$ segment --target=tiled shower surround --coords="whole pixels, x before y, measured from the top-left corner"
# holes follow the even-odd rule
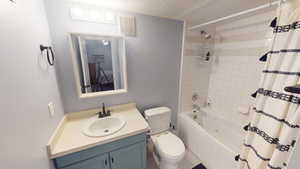
[[[181,105],[182,111],[190,111],[192,108],[192,97],[195,92],[199,95],[198,100],[195,102],[200,105],[204,105],[206,101],[208,93],[208,89],[209,77],[211,67],[209,63],[205,63],[199,59],[200,56],[204,56],[209,51],[212,55],[213,49],[213,45],[214,39],[206,40],[201,36],[199,29],[195,31],[186,31],[184,56],[182,66],[182,76],[181,83],[182,81]]]
[[[249,119],[249,115],[243,115],[238,112],[239,109],[248,109],[254,102],[250,95],[257,90],[264,63],[260,62],[259,58],[268,51],[272,29],[268,25],[275,15],[275,11],[267,11],[265,12],[236,20],[220,24],[214,27],[204,29],[212,35],[213,40],[204,41],[200,34],[200,30],[187,31],[185,39],[185,52],[183,60],[182,75],[181,112],[191,111],[192,107],[192,95],[196,92],[199,96],[197,103],[201,106],[205,105],[209,100],[210,106],[215,112],[228,119],[235,121],[241,126],[247,123]],[[207,51],[203,51],[203,43],[209,44],[213,58],[212,64],[204,64],[194,56],[202,55]]]

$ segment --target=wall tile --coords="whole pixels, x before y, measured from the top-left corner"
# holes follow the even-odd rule
[[[274,17],[274,11],[271,11],[263,13],[257,14],[249,17],[217,25],[214,29],[206,30],[213,33],[215,43],[208,43],[213,49],[213,61],[211,65],[205,65],[205,66],[191,56],[184,56],[182,79],[182,95],[181,102],[183,111],[191,111],[192,105],[191,97],[194,92],[199,93],[199,99],[198,104],[203,105],[209,99],[212,103],[212,108],[221,115],[237,124],[237,126],[242,126],[249,121],[249,117],[238,113],[238,108],[242,106],[246,108],[254,104],[254,100],[250,96],[258,87],[260,78],[264,63],[259,62],[259,58],[264,52],[268,51],[268,46],[266,43],[271,30],[269,27],[269,21]],[[205,42],[198,34],[199,31],[187,32],[186,36],[187,42],[185,46],[186,51],[190,51],[190,53],[185,53],[191,55],[202,50]]]

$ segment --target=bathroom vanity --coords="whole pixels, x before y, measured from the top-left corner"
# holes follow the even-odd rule
[[[68,113],[61,122],[47,145],[48,152],[55,165],[56,169],[146,169],[146,134],[149,130],[148,124],[137,109],[135,103],[115,106],[110,107],[108,112],[98,109],[72,113]],[[125,41],[122,36],[101,35],[97,35],[77,33],[70,33],[69,37],[71,49],[78,96],[80,99],[125,93],[127,92],[127,77],[126,70]]]
[[[54,161],[55,167],[58,169],[146,169],[146,134],[149,130],[149,126],[137,109],[135,104],[128,104],[124,105],[111,107],[113,117],[116,114],[121,114],[126,121],[124,127],[112,134],[100,137],[91,137],[84,134],[84,129],[99,110],[91,110],[75,113],[70,113],[64,117],[49,142],[47,146],[50,158]]]
[[[55,164],[57,169],[63,169],[61,168],[68,169],[146,169],[146,134],[141,134],[139,135],[133,136],[123,139],[88,149],[60,157],[54,159]]]

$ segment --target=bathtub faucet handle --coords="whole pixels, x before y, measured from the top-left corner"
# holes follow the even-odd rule
[[[212,103],[212,102],[210,98],[208,98],[204,104],[204,107],[211,107]]]
[[[192,101],[195,102],[199,99],[199,94],[197,93],[193,93],[192,97]]]
[[[195,104],[192,105],[193,111],[195,113],[196,113],[200,111],[201,109],[201,107],[199,105]]]

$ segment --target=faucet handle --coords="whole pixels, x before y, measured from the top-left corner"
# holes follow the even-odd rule
[[[105,103],[102,103],[102,111],[104,115],[106,112],[105,107]]]
[[[98,117],[99,118],[103,117],[103,113],[100,111],[97,113],[96,114]]]

